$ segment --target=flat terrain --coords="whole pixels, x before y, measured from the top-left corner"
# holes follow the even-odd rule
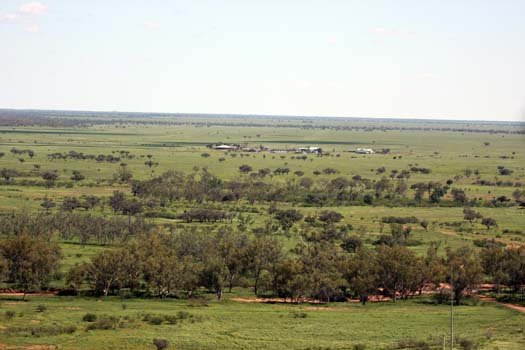
[[[423,300],[394,303],[374,303],[363,306],[359,304],[334,304],[320,306],[243,303],[233,301],[211,302],[206,306],[189,306],[187,301],[133,300],[121,300],[115,297],[103,300],[62,297],[30,297],[29,302],[6,300],[4,296],[1,300],[2,310],[15,310],[19,315],[8,321],[2,320],[2,326],[17,329],[4,338],[7,344],[55,344],[61,349],[152,349],[151,338],[166,338],[178,349],[351,349],[355,344],[366,343],[370,349],[398,346],[400,340],[416,339],[439,345],[449,329],[449,308],[445,306],[426,305]],[[525,316],[491,302],[482,302],[477,306],[462,306],[455,309],[457,338],[479,339],[483,349],[522,349],[525,345],[525,337],[522,329]],[[107,330],[85,331],[90,322],[83,322],[82,318],[87,312],[94,313],[101,317],[108,315],[120,317],[124,324],[122,328]],[[143,320],[146,313],[158,315],[175,315],[181,311],[189,312],[193,318],[180,321],[174,325],[169,324],[153,325]],[[33,328],[38,331],[39,327],[51,327],[57,324],[77,327],[78,331],[73,335],[43,336],[36,338],[29,336]],[[36,311],[37,305],[45,305],[47,309],[43,312]]]
[[[414,216],[429,223],[427,229],[414,224],[409,248],[423,256],[432,242],[439,242],[442,248],[468,246],[479,248],[479,240],[492,239],[506,246],[525,245],[525,211],[513,202],[513,192],[525,185],[525,139],[522,125],[420,122],[408,123],[388,121],[257,118],[236,118],[201,116],[157,117],[144,121],[142,115],[131,118],[95,116],[92,123],[69,126],[0,125],[0,169],[15,169],[20,174],[0,185],[0,215],[21,211],[32,213],[43,212],[42,200],[49,197],[58,205],[49,212],[59,212],[63,198],[95,195],[106,201],[116,189],[131,195],[131,184],[117,181],[115,177],[124,162],[134,180],[148,180],[172,169],[188,174],[205,169],[222,180],[248,179],[250,175],[239,173],[239,166],[246,164],[255,170],[289,167],[289,174],[266,176],[263,182],[278,184],[296,184],[301,179],[293,172],[300,171],[321,185],[341,176],[351,178],[356,175],[376,181],[393,172],[418,167],[431,169],[429,173],[411,173],[405,198],[412,199],[415,191],[409,186],[419,182],[451,182],[451,187],[464,190],[467,196],[486,203],[504,195],[508,200],[502,205],[481,205],[475,209],[485,217],[495,218],[498,226],[488,229],[478,221],[471,224],[465,221],[462,205],[453,205],[450,190],[443,198],[445,205],[393,205],[380,202],[372,205],[309,206],[293,202],[277,202],[280,209],[296,209],[306,216],[319,214],[321,210],[334,210],[344,215],[341,224],[349,224],[366,246],[371,247],[380,236],[390,230],[380,221],[387,216],[405,217]],[[357,303],[331,303],[322,305],[246,303],[230,300],[234,297],[254,297],[249,288],[237,287],[220,302],[204,291],[199,295],[207,302],[193,302],[171,298],[164,300],[149,298],[124,299],[114,296],[104,298],[32,295],[24,302],[20,296],[0,295],[0,349],[48,349],[32,345],[53,346],[59,349],[153,349],[152,338],[168,339],[174,349],[312,349],[352,349],[360,343],[368,349],[418,349],[410,342],[425,341],[434,349],[441,348],[442,337],[449,333],[449,307],[435,304],[425,297],[396,302],[369,303],[364,306]],[[473,339],[480,350],[516,350],[525,348],[525,315],[490,301],[473,301],[455,309],[457,338]],[[168,227],[195,227],[202,229],[217,225],[206,223],[187,223],[177,217],[187,209],[214,206],[230,212],[247,214],[252,220],[248,232],[270,220],[269,203],[228,202],[216,204],[180,200],[160,209],[145,211],[148,220],[167,233]],[[65,286],[65,275],[75,263],[86,262],[100,252],[116,246],[94,242],[80,243],[75,239],[65,240],[54,237],[62,249],[61,274],[52,280],[49,287],[60,289]],[[205,147],[217,143],[240,144],[246,147],[266,147],[284,150],[310,146],[323,147],[323,157],[309,154],[302,160],[297,153],[243,152],[225,152]],[[121,155],[123,150],[133,156],[114,162],[70,159],[52,159],[49,155],[71,151],[94,155]],[[299,243],[306,224],[300,221],[288,233],[276,232],[275,236],[288,251]],[[81,320],[88,313],[97,315],[98,319],[110,319],[115,329],[86,330],[91,323]],[[181,311],[190,313],[172,324],[165,320],[158,326],[151,322],[151,316],[177,316]],[[42,185],[41,173],[56,170],[59,176],[52,188]],[[105,204],[90,210],[94,215],[127,217],[116,214]],[[365,155],[354,153],[355,148],[373,148],[378,153]],[[34,156],[14,154],[12,148],[34,150]],[[69,180],[76,170],[86,178],[75,182]],[[513,170],[510,175],[499,175],[498,166]],[[326,168],[336,169],[332,175],[322,172]],[[226,225],[238,225],[237,217]]]

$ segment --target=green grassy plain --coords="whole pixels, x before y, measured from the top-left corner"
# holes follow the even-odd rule
[[[400,340],[422,340],[439,347],[443,336],[449,333],[449,308],[444,305],[431,305],[420,299],[395,303],[353,304],[332,304],[320,306],[247,303],[233,301],[211,302],[206,306],[191,306],[187,301],[122,299],[115,297],[100,299],[72,297],[32,297],[28,302],[0,299],[1,311],[12,310],[18,314],[11,320],[0,319],[0,326],[16,329],[3,338],[4,343],[21,345],[40,344],[55,344],[60,349],[153,349],[152,339],[161,338],[169,340],[174,349],[342,349],[351,349],[355,345],[361,343],[367,344],[367,349],[380,349],[395,346]],[[517,350],[525,347],[525,336],[522,329],[525,318],[517,312],[489,302],[473,306],[462,306],[455,309],[456,337],[473,340],[483,349],[502,349]],[[99,318],[109,315],[127,319],[121,328],[106,330],[85,330],[89,323],[81,320],[87,312],[96,314]],[[175,315],[181,311],[189,312],[194,320],[183,320],[174,325],[169,324],[153,325],[143,320],[146,313],[157,315]],[[75,326],[76,330],[73,334],[43,335],[37,338],[31,336],[31,330],[47,327]],[[41,312],[37,311],[37,305],[44,305],[47,311]],[[307,316],[299,317],[294,316],[303,313]]]
[[[137,125],[130,123],[66,128],[0,127],[0,152],[6,153],[0,160],[0,168],[12,168],[30,174],[38,164],[42,170],[59,170],[59,187],[48,188],[17,183],[0,186],[0,212],[5,213],[16,210],[39,211],[41,200],[47,196],[59,202],[65,196],[94,195],[108,197],[116,189],[129,192],[129,187],[111,182],[120,163],[98,163],[93,160],[48,160],[47,154],[72,150],[89,154],[112,154],[120,150],[128,151],[137,157],[124,160],[136,179],[146,179],[168,170],[192,172],[195,167],[204,168],[224,179],[239,178],[238,166],[249,163],[254,169],[290,167],[290,175],[268,177],[266,181],[298,181],[293,171],[300,170],[319,181],[341,176],[360,175],[374,180],[382,177],[374,169],[385,166],[387,175],[393,169],[402,170],[414,166],[430,168],[431,174],[413,174],[407,183],[454,180],[453,187],[464,188],[469,197],[490,198],[504,195],[510,198],[515,186],[482,186],[473,184],[476,176],[464,177],[464,169],[479,170],[480,178],[491,181],[504,180],[525,183],[525,139],[522,135],[435,131],[378,131],[319,129],[282,127],[284,122],[275,121],[276,127],[263,126]],[[392,348],[399,340],[416,339],[437,343],[448,330],[449,309],[445,306],[431,305],[420,299],[396,303],[338,304],[321,306],[242,303],[227,299],[221,302],[210,302],[208,306],[190,306],[183,300],[121,299],[114,297],[103,299],[73,297],[31,296],[27,303],[6,296],[0,297],[0,348],[27,349],[36,344],[55,345],[60,349],[153,349],[152,338],[167,338],[176,349],[351,349],[355,344],[364,343],[368,349]],[[516,206],[508,208],[477,208],[482,214],[496,219],[499,227],[489,230],[477,223],[473,227],[463,221],[462,208],[359,206],[320,208],[293,206],[305,214],[313,214],[323,209],[333,209],[344,215],[344,222],[352,225],[367,245],[371,244],[381,233],[380,219],[385,216],[413,216],[430,221],[428,232],[415,226],[412,239],[420,243],[410,248],[423,254],[431,241],[440,241],[443,247],[469,245],[476,239],[494,238],[508,244],[523,244],[525,237],[519,232],[525,230],[525,212]],[[456,312],[457,335],[478,341],[480,349],[516,350],[525,348],[524,316],[491,302],[474,306],[460,306]],[[216,142],[237,143],[283,148],[320,146],[331,155],[320,157],[309,155],[307,160],[292,159],[296,154],[246,153],[235,156],[206,148],[206,144]],[[64,273],[76,263],[86,261],[100,251],[112,247],[89,244],[82,246],[73,242],[60,242],[64,257],[61,268]],[[125,327],[114,330],[86,331],[82,316],[88,312],[130,318]],[[189,311],[199,321],[155,326],[141,320],[144,314],[174,314],[179,311]],[[76,326],[74,334],[31,336],[31,328]],[[22,162],[8,151],[12,148],[33,149],[37,155]],[[391,150],[390,154],[357,155],[348,151],[359,147]],[[71,187],[60,186],[61,181],[68,180],[74,170],[80,171],[87,178]],[[257,226],[268,218],[267,206],[256,205],[259,213],[252,214]],[[296,227],[289,236],[280,236],[288,249],[298,242]],[[179,202],[166,210],[177,213],[195,204]],[[314,176],[313,171],[331,167],[337,170],[338,174]],[[511,176],[497,176],[498,164],[514,171]],[[187,225],[178,220],[154,219],[157,224]],[[160,165],[152,168],[143,165],[148,155]],[[16,315],[11,321],[5,317],[5,311],[14,311]],[[249,204],[224,204],[226,210]],[[35,311],[38,304],[46,305],[46,312]],[[62,287],[63,279],[52,282],[52,287]],[[101,215],[109,215],[108,208],[96,211]],[[306,312],[306,318],[294,317],[297,312]],[[24,180],[40,180],[37,176],[28,175]],[[281,203],[280,208],[293,207],[291,203]],[[462,222],[460,226],[446,225],[454,222]],[[238,289],[233,296],[247,292]]]

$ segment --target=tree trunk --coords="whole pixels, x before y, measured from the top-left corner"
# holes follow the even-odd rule
[[[393,302],[396,303],[397,299],[397,286],[398,285],[394,284],[393,297]]]
[[[232,291],[233,283],[233,279],[230,279],[228,289],[228,293],[231,293]]]
[[[256,297],[257,295],[258,287],[258,283],[260,275],[260,270],[259,270],[255,272],[254,277],[254,293]]]

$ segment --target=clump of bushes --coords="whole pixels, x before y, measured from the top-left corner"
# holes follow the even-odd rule
[[[153,316],[148,319],[148,322],[153,325],[160,325],[164,322],[165,318],[160,316]]]
[[[192,316],[189,312],[183,311],[178,311],[176,315],[178,319],[182,319],[180,320],[191,318]]]
[[[477,348],[477,344],[471,340],[466,338],[460,338],[458,342],[459,346],[464,350],[472,350]]]
[[[169,342],[165,339],[153,339],[153,343],[157,350],[163,350],[168,348],[169,346]]]
[[[27,327],[10,327],[5,331],[11,335],[17,335],[37,337],[51,336],[55,336],[63,334],[71,334],[76,331],[76,327],[72,325],[64,326],[52,325],[54,326],[41,326],[33,327],[35,326]]]
[[[109,330],[118,328],[120,325],[121,321],[120,317],[111,316],[107,317],[101,318],[89,324],[86,328],[86,330]]]
[[[308,316],[308,314],[304,312],[300,311],[294,311],[296,312],[292,312],[291,315],[294,318],[307,318]]]
[[[85,322],[93,322],[97,320],[97,315],[92,313],[88,313],[84,315],[82,319]]]
[[[421,340],[413,339],[405,339],[407,340],[402,340],[398,342],[397,347],[399,349],[407,349],[426,350],[430,350],[431,348],[430,344],[425,341]]]
[[[180,311],[173,315],[165,315],[145,314],[142,319],[145,322],[147,322],[152,325],[160,325],[165,322],[169,324],[175,324],[183,320],[187,320],[191,322],[201,321],[201,317],[195,317],[188,312],[184,311]]]
[[[173,315],[166,315],[164,318],[167,323],[172,324],[172,325],[177,323],[179,319],[178,320],[177,316]]]
[[[31,329],[31,335],[35,337],[48,336],[54,336],[62,334],[71,334],[75,332],[76,331],[76,327],[72,325],[68,326],[61,326],[63,327],[58,326],[36,327]]]
[[[415,223],[419,223],[419,219],[418,218],[414,216],[408,217],[401,217],[389,216],[387,217],[382,217],[381,221],[384,223],[393,223],[402,224]]]

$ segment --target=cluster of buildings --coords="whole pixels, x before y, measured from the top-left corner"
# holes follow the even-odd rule
[[[292,149],[273,149],[266,146],[260,146],[256,148],[252,147],[243,147],[238,144],[215,144],[206,146],[212,149],[224,151],[231,151],[254,152],[262,152],[264,151],[272,153],[288,153],[311,154],[322,154],[322,148],[320,147],[309,146]]]
[[[219,144],[211,144],[206,147],[217,150],[226,151],[258,152],[283,153],[310,154],[321,155],[323,152],[321,147],[311,146],[288,149],[288,148],[285,149],[271,148],[262,145],[258,147],[244,147],[239,144]],[[373,154],[376,152],[372,149],[368,148],[358,148],[352,152],[359,154]]]

